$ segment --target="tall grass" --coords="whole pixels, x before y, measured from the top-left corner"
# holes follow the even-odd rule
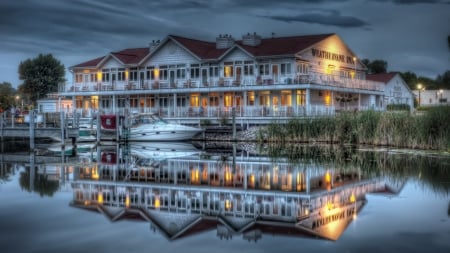
[[[277,122],[271,124],[261,131],[258,136],[259,141],[280,143],[291,142],[322,142],[344,144],[365,144],[411,148],[450,150],[450,106],[441,106],[431,108],[420,115],[416,116],[404,111],[388,112],[365,111],[356,113],[352,112],[347,112],[331,117],[303,118],[295,118],[284,124]]]

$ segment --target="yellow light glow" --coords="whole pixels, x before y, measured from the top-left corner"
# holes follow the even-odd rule
[[[195,169],[191,170],[191,183],[196,184],[198,184],[200,181],[200,174],[199,169]]]
[[[154,71],[154,76],[156,80],[160,80],[159,79],[160,72],[158,68],[155,68]]]
[[[130,207],[130,198],[128,192],[126,195],[125,203],[125,207],[128,208]]]
[[[225,180],[226,184],[228,184],[232,183],[232,179],[233,175],[231,171],[229,170],[231,169],[226,169],[225,174]]]
[[[129,78],[129,71],[127,68],[124,73],[125,73],[125,80],[128,80]]]
[[[230,210],[232,206],[231,203],[232,202],[228,199],[226,200],[225,201],[225,208],[226,210]]]
[[[100,72],[97,72],[97,81],[101,81],[102,79],[102,72],[98,71]]]
[[[249,177],[249,185],[253,187],[255,186],[255,175],[253,174],[252,173]]]
[[[155,200],[155,208],[160,208],[160,199],[158,196]]]
[[[230,77],[231,75],[231,66],[225,66],[224,73],[225,71],[224,76],[226,77]]]
[[[87,69],[83,70],[83,73],[89,73],[89,71],[90,70]]]
[[[330,202],[327,202],[327,206],[328,210],[329,210],[333,209],[334,205]]]
[[[98,180],[99,178],[98,168],[97,167],[93,167],[95,168],[92,168],[92,179]]]
[[[330,183],[331,181],[331,176],[328,170],[325,175],[325,179],[326,183]]]
[[[99,204],[102,204],[103,202],[103,194],[104,193],[100,192],[99,191],[97,200]]]
[[[356,201],[356,198],[353,192],[350,197],[350,202],[353,203]]]
[[[325,97],[325,105],[328,105],[326,106],[330,105],[331,99],[331,97],[329,93],[327,93],[327,95]]]

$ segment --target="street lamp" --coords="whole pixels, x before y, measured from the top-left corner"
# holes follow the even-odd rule
[[[441,89],[437,92],[439,100],[439,104],[441,104],[442,103],[443,89]]]
[[[419,107],[421,104],[421,91],[425,90],[425,88],[426,87],[422,86],[423,85],[419,83],[418,86],[417,84],[419,98],[418,101]]]

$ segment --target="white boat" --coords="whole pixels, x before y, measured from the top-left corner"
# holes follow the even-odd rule
[[[140,114],[140,115],[131,117],[130,120],[131,123],[130,128],[128,135],[128,141],[179,141],[190,140],[194,136],[199,133],[203,131],[201,128],[193,127],[179,124],[171,123],[163,119],[155,114]]]
[[[200,153],[200,151],[191,144],[182,142],[151,142],[147,143],[143,142],[130,142],[128,147],[131,154],[143,159],[159,160],[163,160],[171,158],[188,156]]]

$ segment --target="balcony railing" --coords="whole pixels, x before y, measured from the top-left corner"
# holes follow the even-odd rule
[[[198,88],[225,87],[238,87],[261,86],[273,86],[303,84],[309,84],[336,87],[376,91],[384,91],[384,85],[383,83],[366,80],[356,79],[318,73],[299,74],[268,76],[245,76],[237,78],[220,77],[204,79],[186,79],[164,80],[149,80],[127,81],[97,82],[67,83],[60,87],[60,92],[72,92],[76,93],[85,92],[114,91],[134,91],[143,90],[141,91],[175,89]]]
[[[235,111],[235,116],[238,118],[280,118],[314,116],[320,116],[333,115],[339,112],[346,111],[352,111],[372,109],[375,110],[381,110],[383,109],[375,106],[350,104],[343,106],[336,105],[334,106],[319,105],[299,106],[242,106],[234,107]],[[94,109],[76,109],[75,113],[84,117],[91,117],[98,114],[98,110],[102,114],[108,114],[119,113],[120,115],[140,113],[154,113],[166,118],[220,119],[232,117],[232,107],[226,107],[210,106],[208,107],[176,107],[175,109],[172,107],[137,107],[133,108],[117,107],[113,110],[112,108]]]

